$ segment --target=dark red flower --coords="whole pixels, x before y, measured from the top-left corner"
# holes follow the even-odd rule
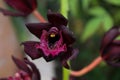
[[[4,2],[8,4],[8,5],[16,10],[15,12],[11,11],[1,8],[0,9],[0,13],[1,11],[4,15],[17,16],[26,16],[30,14],[34,9],[35,11],[35,9],[37,6],[37,0],[4,0]]]
[[[105,61],[109,64],[113,66],[119,66],[120,68],[120,40],[116,40],[116,39],[120,34],[120,27],[118,26],[116,26],[112,28],[107,32],[105,34],[102,41],[100,50],[101,54],[101,55]]]
[[[68,68],[67,62],[66,62],[69,57],[74,53],[77,52],[76,50],[72,48],[72,45],[75,41],[75,39],[72,32],[70,31],[69,30],[66,26],[67,26],[67,22],[68,22],[66,18],[59,13],[54,13],[50,11],[49,11],[47,15],[48,21],[48,23],[32,23],[26,24],[27,27],[29,31],[40,39],[40,42],[30,41],[29,41],[22,43],[24,45],[24,49],[27,54],[33,59],[36,59],[43,56],[44,57],[46,61],[50,61],[54,59],[59,56],[61,61],[64,66]]]
[[[7,78],[1,78],[0,80],[41,80],[40,74],[39,71],[35,65],[27,59],[25,57],[24,61],[18,59],[12,56],[12,58],[14,62],[19,69],[20,70],[16,73],[15,74],[14,76],[11,76]]]

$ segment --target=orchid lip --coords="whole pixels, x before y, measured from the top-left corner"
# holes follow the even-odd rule
[[[49,48],[53,49],[59,40],[60,38],[60,36],[53,33],[49,35],[48,38],[48,44]]]
[[[59,42],[60,36],[58,28],[54,27],[51,27],[51,28],[48,33],[49,33],[48,38],[48,44],[49,48],[53,49],[55,47],[55,43],[56,45],[58,40]]]
[[[40,40],[41,38],[41,40],[40,44],[36,46],[38,50],[39,49],[42,50],[46,57],[47,56],[51,56],[49,55],[55,56],[62,52],[65,52],[66,50],[66,44],[63,43],[63,40],[61,31],[59,31],[57,35],[55,33],[55,37],[51,37],[49,36],[49,32],[48,32],[45,30],[43,30],[42,34]]]

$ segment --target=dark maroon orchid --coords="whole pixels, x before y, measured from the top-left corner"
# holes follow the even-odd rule
[[[105,61],[109,64],[113,66],[119,66],[120,68],[120,40],[116,40],[116,39],[120,34],[120,27],[118,26],[116,26],[114,27],[107,32],[104,36],[102,41],[100,51],[101,51],[101,55]]]
[[[2,8],[0,8],[0,13],[1,11],[4,15],[17,16],[26,16],[30,14],[37,6],[37,0],[4,0],[4,2],[8,4],[8,5],[16,10],[15,12],[10,11]]]
[[[47,15],[48,21],[48,23],[32,23],[26,24],[27,27],[29,31],[40,39],[40,42],[30,41],[29,41],[22,43],[24,45],[24,49],[27,54],[33,59],[35,59],[39,58],[43,56],[44,57],[46,61],[50,61],[54,59],[59,56],[62,63],[67,69],[68,67],[67,62],[66,62],[70,57],[72,54],[77,52],[76,50],[72,48],[72,45],[75,41],[75,39],[72,32],[70,31],[69,30],[66,26],[67,26],[67,22],[68,22],[66,18],[59,13],[54,13],[50,11],[49,11]]]
[[[16,75],[6,78],[1,78],[0,80],[41,80],[39,71],[34,64],[27,59],[25,57],[24,61],[22,61],[14,57],[12,57],[13,60],[16,65],[19,69],[20,70],[16,73],[14,74]]]

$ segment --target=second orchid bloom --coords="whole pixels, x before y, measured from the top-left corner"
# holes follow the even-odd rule
[[[101,50],[101,55],[103,58],[109,65],[116,66],[120,67],[120,40],[116,40],[116,39],[120,34],[120,27],[118,26],[114,26],[116,27],[111,28],[104,36],[102,40],[102,42],[100,52]]]
[[[0,13],[1,11],[4,15],[15,16],[26,16],[30,14],[30,13],[36,9],[37,5],[37,0],[13,0],[15,1],[11,0],[4,0],[4,2],[17,11],[12,12],[14,11],[5,10],[7,9],[0,8]]]

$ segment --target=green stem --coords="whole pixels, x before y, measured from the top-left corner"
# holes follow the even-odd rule
[[[69,5],[68,0],[61,0],[60,11],[66,18],[68,17]]]
[[[68,17],[69,5],[68,0],[61,0],[61,5],[60,8],[61,6],[60,11],[66,18]],[[66,69],[63,67],[62,71],[63,69],[63,80],[69,80],[70,71]],[[68,61],[68,63],[69,63],[69,62]]]
[[[63,67],[62,71],[63,69],[63,80],[69,80],[70,70],[67,69]]]

